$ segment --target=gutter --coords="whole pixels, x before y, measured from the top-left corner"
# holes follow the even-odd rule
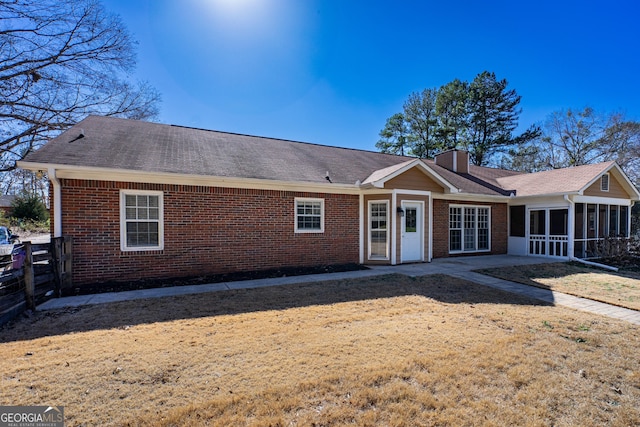
[[[62,237],[62,221],[61,190],[61,184],[56,174],[56,168],[48,168],[48,176],[52,184],[53,188],[53,206],[54,210],[53,214],[54,220],[54,233],[53,237]]]

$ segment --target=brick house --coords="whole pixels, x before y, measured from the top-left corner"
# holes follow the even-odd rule
[[[76,285],[106,281],[189,276],[294,267],[354,263],[391,265],[413,262],[429,262],[432,258],[476,254],[528,254],[564,258],[589,256],[594,241],[607,235],[629,235],[631,207],[640,195],[615,162],[528,174],[469,165],[468,153],[453,150],[440,154],[432,161],[372,152],[122,119],[90,116],[18,163],[24,169],[49,173],[53,236],[74,236],[74,281]]]

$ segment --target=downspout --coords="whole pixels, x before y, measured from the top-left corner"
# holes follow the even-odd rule
[[[54,210],[53,214],[54,224],[54,233],[53,237],[62,237],[62,217],[61,194],[61,184],[56,174],[55,168],[48,168],[48,176],[53,186],[53,204]]]
[[[619,270],[617,267],[609,266],[604,264],[588,261],[574,256],[574,233],[571,232],[571,229],[575,230],[575,223],[571,228],[571,224],[575,221],[569,221],[570,225],[569,236],[568,254],[571,261],[578,262],[590,266],[604,269],[616,272]],[[574,219],[575,207],[575,203],[570,199],[568,195],[564,195],[564,199],[569,203],[570,207],[570,218]]]
[[[617,267],[610,266],[603,264],[598,263],[584,260],[573,256],[570,256],[570,260],[573,261],[581,263],[586,265],[609,270],[616,272],[619,270]]]

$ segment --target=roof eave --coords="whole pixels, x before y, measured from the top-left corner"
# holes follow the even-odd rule
[[[361,186],[353,184],[303,182],[305,181],[284,181],[253,178],[242,178],[218,176],[209,176],[159,172],[135,171],[111,168],[102,168],[41,163],[20,161],[17,165],[21,168],[34,171],[55,171],[58,178],[110,181],[164,184],[170,184],[225,187],[233,188],[270,189],[296,191],[311,191],[321,193],[348,194],[359,194]]]

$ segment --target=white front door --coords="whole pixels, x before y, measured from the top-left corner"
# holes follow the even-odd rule
[[[424,222],[423,217],[423,204],[415,202],[402,202],[402,208],[404,212],[401,223],[401,262],[424,261],[424,237],[423,226]]]

